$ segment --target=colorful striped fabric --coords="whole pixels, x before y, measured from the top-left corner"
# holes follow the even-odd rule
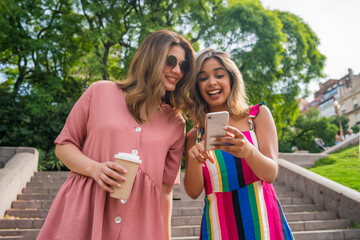
[[[260,239],[281,240],[294,239],[272,185],[265,182],[257,178],[244,159],[240,159],[226,152],[220,150],[210,151],[215,161],[215,165],[207,161],[203,166],[204,187],[206,195],[201,227],[200,239],[247,239]],[[254,131],[242,132],[251,143],[257,147],[257,141]],[[255,118],[260,106],[256,105],[251,110]]]

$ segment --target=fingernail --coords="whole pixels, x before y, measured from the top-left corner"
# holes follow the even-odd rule
[[[117,187],[120,188],[122,186],[119,184],[117,184]]]
[[[210,149],[214,150],[215,148],[216,147],[212,145],[211,144]]]
[[[225,129],[229,128],[225,125],[222,127]]]
[[[212,136],[211,141],[215,142],[217,140],[215,139],[217,138],[213,137]]]

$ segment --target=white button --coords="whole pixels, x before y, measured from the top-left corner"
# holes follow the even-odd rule
[[[115,221],[117,224],[121,222],[121,219],[118,215],[116,218],[115,216]]]
[[[137,155],[138,154],[138,150],[137,149],[133,149],[132,151],[132,155],[133,154]]]
[[[127,204],[127,200],[121,199],[121,203],[125,204],[126,202]]]
[[[136,127],[135,130],[136,132],[140,132],[141,130],[141,128],[140,127]]]

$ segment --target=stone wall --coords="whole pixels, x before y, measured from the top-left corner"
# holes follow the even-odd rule
[[[279,165],[278,180],[284,182],[286,186],[292,187],[294,189],[301,192],[306,196],[312,198],[315,203],[324,205],[325,209],[329,211],[333,211],[337,213],[338,218],[347,218],[360,223],[360,192],[354,190],[319,175],[283,159],[279,159]]]
[[[0,169],[0,217],[4,216],[5,211],[11,207],[11,203],[15,200],[30,179],[37,170],[39,154],[35,148],[17,147],[0,147],[0,152],[2,159],[8,158],[4,167]]]

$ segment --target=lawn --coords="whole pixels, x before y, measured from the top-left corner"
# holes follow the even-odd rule
[[[315,166],[308,169],[311,171],[339,183],[348,187],[356,190],[360,192],[360,168],[359,145],[353,145],[343,149],[342,149],[331,154],[327,157],[316,161]]]

